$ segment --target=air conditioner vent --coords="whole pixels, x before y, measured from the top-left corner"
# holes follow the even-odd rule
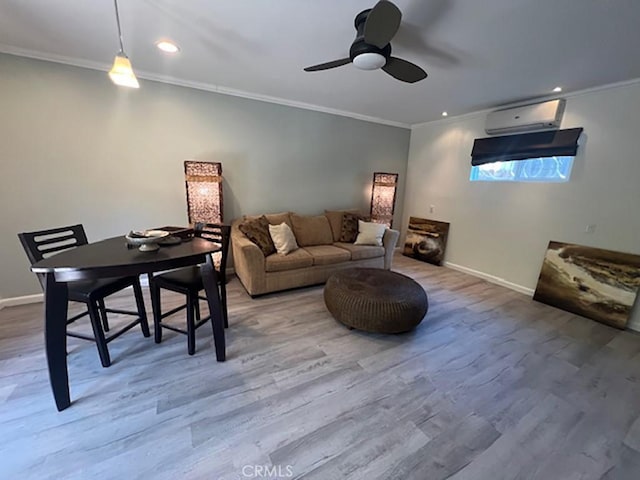
[[[557,99],[541,103],[525,105],[516,107],[498,110],[488,114],[486,119],[485,130],[489,135],[496,135],[512,133],[528,132],[542,130],[556,129],[560,127],[565,106],[565,99]]]

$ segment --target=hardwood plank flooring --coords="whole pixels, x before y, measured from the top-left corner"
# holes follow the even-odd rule
[[[524,479],[640,479],[640,334],[620,331],[533,301],[526,296],[455,271],[396,255],[393,269],[416,279],[429,294],[430,308],[424,321],[414,332],[390,336],[351,331],[336,322],[324,308],[322,285],[250,299],[236,278],[228,284],[230,327],[227,332],[227,362],[216,363],[210,325],[197,330],[197,355],[188,357],[186,337],[166,330],[160,346],[134,329],[110,344],[113,366],[102,369],[94,344],[69,338],[69,371],[73,406],[58,414],[50,392],[43,347],[41,303],[0,310],[0,478],[68,479],[194,479],[239,480],[245,478],[475,480]],[[133,295],[112,297],[109,306],[132,307]],[[163,291],[164,309],[178,304],[182,297]],[[91,331],[86,321],[80,330]],[[175,324],[184,324],[179,314]]]

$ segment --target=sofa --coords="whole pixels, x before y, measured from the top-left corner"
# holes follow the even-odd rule
[[[382,237],[382,245],[362,245],[341,241],[344,237],[342,230],[345,214],[353,214],[353,211],[327,211],[322,215],[304,216],[291,212],[287,212],[250,217],[245,216],[232,222],[231,233],[231,244],[235,273],[248,293],[253,296],[300,287],[324,283],[336,271],[349,268],[362,267],[390,269],[394,250],[399,237],[399,231],[386,228]],[[241,229],[245,223],[265,216],[269,225],[281,225],[284,221],[294,233],[299,248],[287,254],[273,253],[265,256],[260,247],[246,236]]]

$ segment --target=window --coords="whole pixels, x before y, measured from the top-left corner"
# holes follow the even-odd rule
[[[566,182],[569,180],[574,157],[572,156],[544,157],[522,160],[488,163],[476,166],[472,166],[470,176],[470,181],[533,182],[544,182],[553,183]]]

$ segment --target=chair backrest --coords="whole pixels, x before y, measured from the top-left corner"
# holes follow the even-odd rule
[[[220,258],[219,265],[217,261],[215,266],[219,269],[220,275],[221,282],[226,282],[226,269],[230,238],[231,227],[229,225],[209,223],[196,223],[194,230],[194,235],[219,244],[221,245]],[[216,254],[214,254],[214,259],[215,261]]]
[[[79,224],[70,226],[40,231],[19,233],[18,236],[31,264],[35,263],[56,253],[82,245],[87,244],[88,242],[83,226]]]

